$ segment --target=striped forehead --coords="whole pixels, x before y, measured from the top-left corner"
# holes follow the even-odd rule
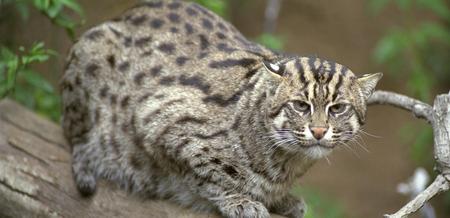
[[[301,57],[292,61],[289,65],[287,63],[286,69],[294,71],[297,75],[301,85],[300,90],[305,97],[309,99],[324,98],[330,101],[335,101],[339,100],[341,87],[346,86],[354,75],[347,67],[331,61],[313,57]]]

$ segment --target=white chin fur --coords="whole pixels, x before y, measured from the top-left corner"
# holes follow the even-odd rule
[[[331,153],[332,149],[322,147],[318,146],[311,146],[313,147],[306,148],[305,151],[305,155],[309,157],[310,158],[315,159],[319,159],[325,157]]]

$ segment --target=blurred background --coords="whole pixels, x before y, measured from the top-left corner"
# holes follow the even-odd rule
[[[377,88],[402,93],[417,98],[431,104],[435,95],[450,91],[450,17],[449,2],[445,0],[341,0],[337,1],[315,0],[194,0],[214,11],[232,23],[249,38],[275,50],[302,55],[317,55],[345,65],[358,74],[384,72],[384,76]],[[304,196],[309,206],[307,217],[343,218],[380,217],[385,213],[392,213],[408,202],[410,197],[397,193],[397,185],[408,180],[418,167],[424,167],[433,179],[432,129],[423,121],[415,119],[410,113],[386,106],[370,106],[368,114],[368,120],[360,139],[352,144],[350,149],[339,149],[326,160],[322,160],[299,181],[293,192]],[[9,97],[57,123],[60,117],[60,100],[57,82],[63,73],[65,59],[70,47],[79,35],[91,27],[116,16],[139,1],[137,0],[0,0],[0,98]],[[450,192],[434,198],[431,203],[438,217],[450,217]]]

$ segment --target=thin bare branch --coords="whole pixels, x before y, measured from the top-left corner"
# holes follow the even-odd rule
[[[415,212],[433,197],[441,192],[448,191],[450,186],[450,94],[443,94],[436,97],[433,107],[425,103],[407,96],[391,92],[383,91],[375,91],[368,102],[371,105],[379,104],[390,105],[406,110],[411,111],[416,117],[427,120],[432,125],[434,136],[434,150],[437,170],[440,174],[435,178],[434,182],[397,212],[391,215],[385,215],[386,218],[403,218]]]
[[[397,212],[391,215],[386,215],[383,217],[388,218],[401,218],[408,217],[406,216],[415,212],[419,209],[428,201],[433,197],[438,194],[442,192],[450,190],[449,189],[449,183],[447,179],[443,176],[442,175],[438,175],[432,184],[425,189],[424,191],[417,195],[414,199],[409,202]]]
[[[386,91],[375,91],[372,95],[368,101],[368,105],[374,105],[378,104],[385,105],[389,105],[413,112],[414,115],[419,118],[424,119],[431,123],[433,119],[432,114],[433,114],[432,109],[430,105],[416,99],[400,94],[392,92]]]

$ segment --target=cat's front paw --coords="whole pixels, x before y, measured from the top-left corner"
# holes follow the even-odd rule
[[[221,208],[218,208],[225,217],[234,218],[270,218],[270,214],[266,208],[262,203],[245,198],[241,199],[236,199],[232,201],[228,201],[225,205],[221,205]]]

